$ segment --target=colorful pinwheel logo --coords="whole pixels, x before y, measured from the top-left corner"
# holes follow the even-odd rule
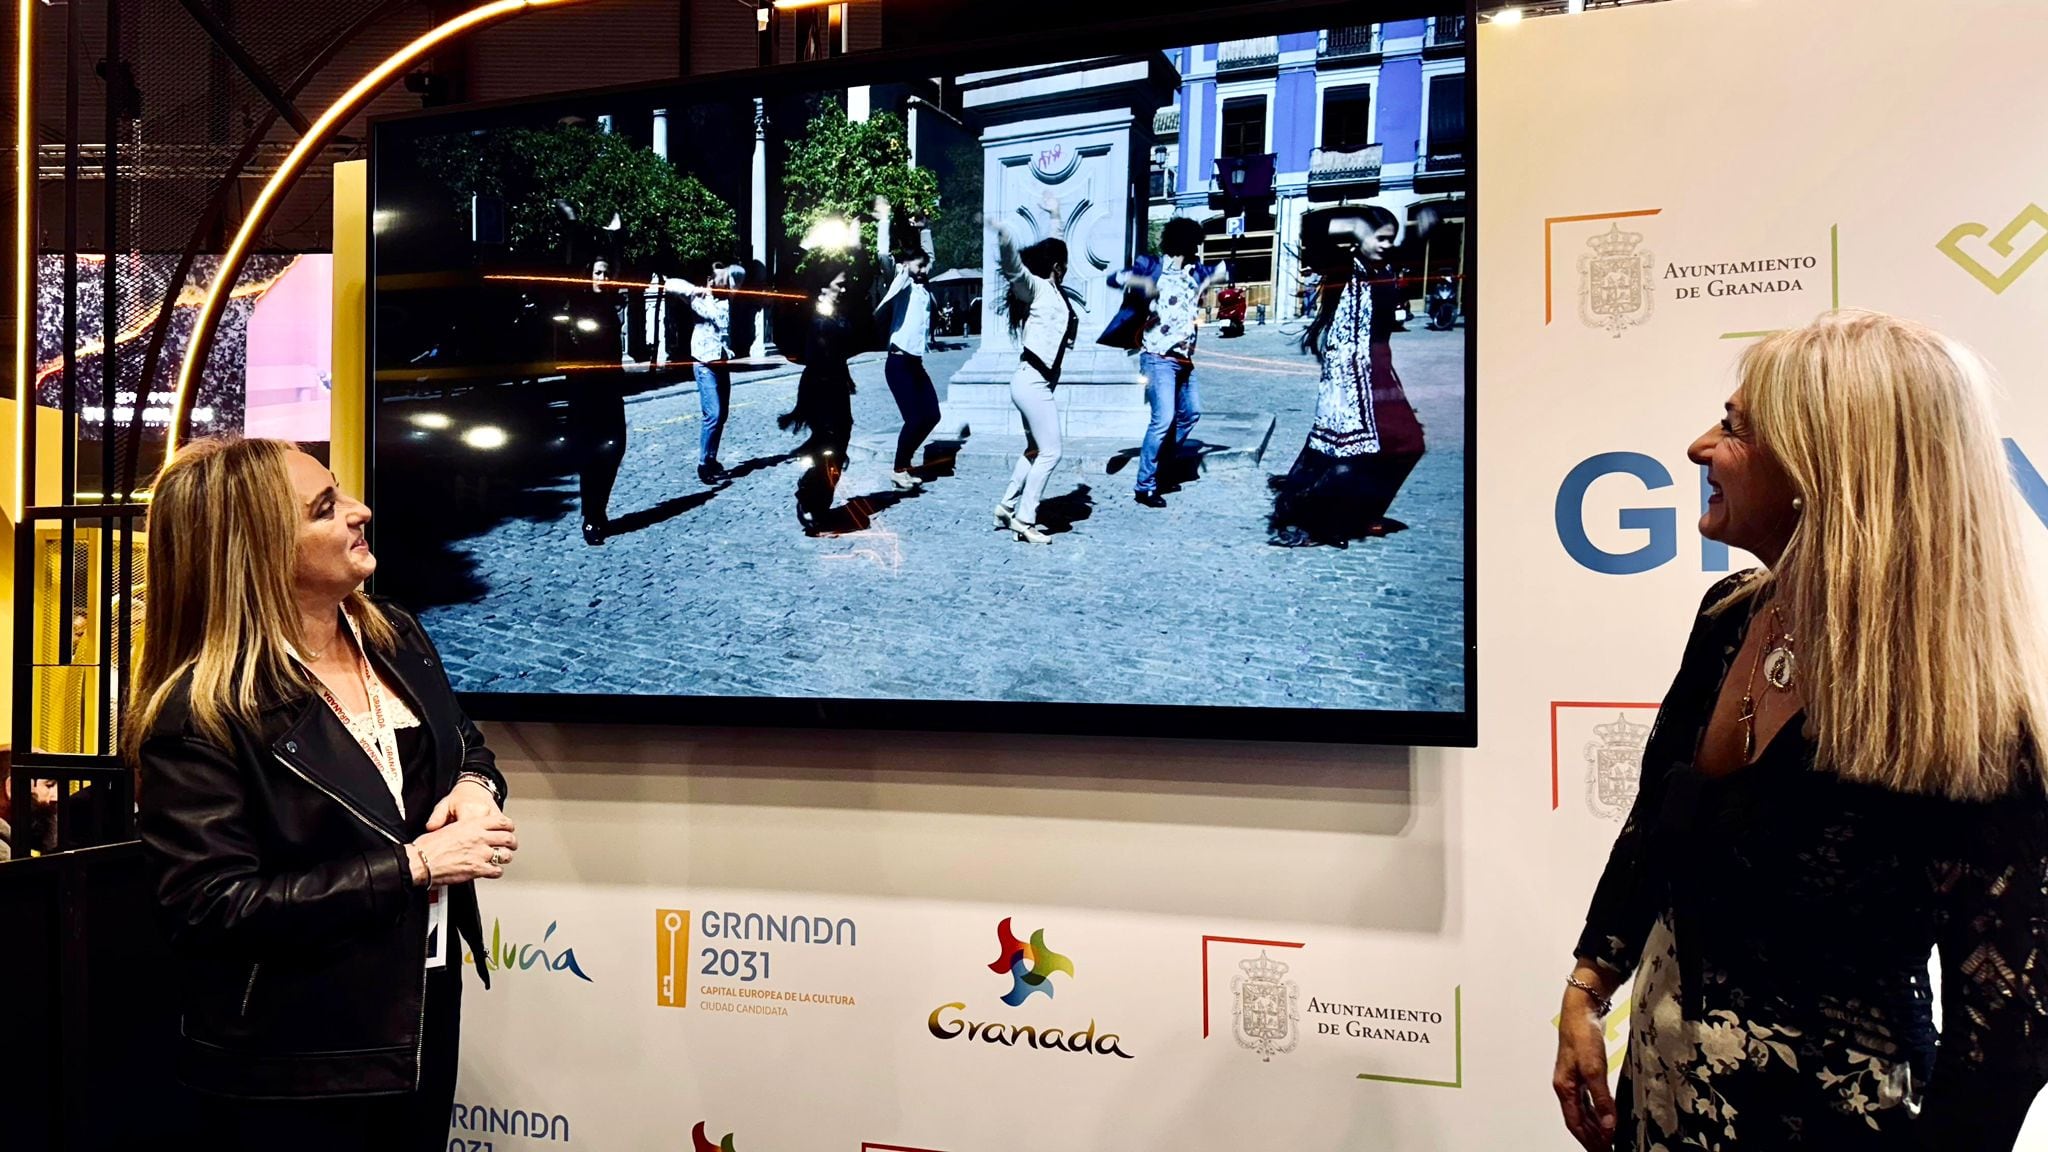
[[[1018,940],[1012,930],[1012,919],[1005,917],[996,929],[1001,952],[997,960],[988,965],[991,971],[1012,976],[1012,990],[1001,998],[1006,1005],[1017,1007],[1033,994],[1039,992],[1051,998],[1054,991],[1049,979],[1054,972],[1066,972],[1071,978],[1076,970],[1068,957],[1053,951],[1046,945],[1043,928],[1033,932],[1028,943]]]
[[[719,1143],[712,1143],[707,1136],[705,1122],[699,1121],[692,1130],[693,1144],[693,1152],[735,1152],[734,1135],[728,1132]]]

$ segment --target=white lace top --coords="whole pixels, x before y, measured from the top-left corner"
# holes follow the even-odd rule
[[[328,694],[337,716],[375,765],[402,817],[404,813],[403,772],[397,757],[396,730],[420,727],[420,721],[401,697],[391,689],[371,662],[362,659],[361,666],[367,668],[367,690],[374,702],[373,706],[358,712],[343,712],[338,706],[338,698]],[[312,675],[311,663],[287,641],[285,650]],[[358,651],[363,643],[353,620],[344,613]],[[383,732],[379,730],[377,719],[380,713],[386,728]],[[388,752],[373,753],[371,749],[384,749]]]

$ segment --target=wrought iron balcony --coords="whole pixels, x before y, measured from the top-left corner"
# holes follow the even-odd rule
[[[1153,121],[1153,131],[1156,136],[1177,135],[1180,129],[1181,115],[1180,108],[1176,105],[1159,108],[1155,113]]]
[[[1463,45],[1470,37],[1470,22],[1468,16],[1435,16],[1429,20],[1425,46],[1430,48]]]
[[[1375,143],[1356,150],[1345,151],[1317,149],[1312,154],[1308,178],[1310,185],[1379,181],[1382,168],[1382,145]]]
[[[1237,71],[1277,66],[1279,52],[1277,35],[1220,42],[1218,47],[1217,68],[1219,72]]]
[[[1376,24],[1331,28],[1323,36],[1320,53],[1321,59],[1332,60],[1379,55],[1383,50],[1381,26]]]

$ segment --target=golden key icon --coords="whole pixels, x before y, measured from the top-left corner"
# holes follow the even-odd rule
[[[687,985],[678,985],[678,975],[685,975],[678,964],[688,958],[688,934],[689,912],[680,910],[657,910],[656,962],[658,981],[657,1003],[662,1006],[687,1007]]]

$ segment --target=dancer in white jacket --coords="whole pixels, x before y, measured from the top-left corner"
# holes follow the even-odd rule
[[[995,512],[997,524],[1014,532],[1020,541],[1049,544],[1052,538],[1035,519],[1048,477],[1061,458],[1061,439],[1054,393],[1066,351],[1074,345],[1079,319],[1061,287],[1069,260],[1056,198],[1048,198],[1046,208],[1051,220],[1051,235],[1019,250],[1011,231],[1000,221],[989,222],[998,242],[999,272],[1007,287],[1002,306],[1013,338],[1020,348],[1020,362],[1010,382],[1011,397],[1025,424],[1027,443]]]

